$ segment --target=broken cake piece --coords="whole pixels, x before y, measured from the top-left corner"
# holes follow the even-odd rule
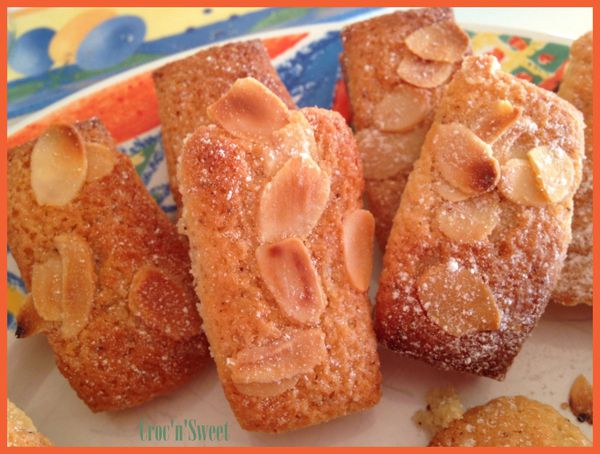
[[[572,44],[570,60],[559,90],[558,95],[568,101],[583,113],[586,126],[585,133],[585,158],[582,170],[582,182],[574,198],[574,208],[572,224],[573,237],[560,278],[551,299],[553,302],[569,306],[580,304],[592,305],[593,296],[593,174],[593,35],[590,31]]]

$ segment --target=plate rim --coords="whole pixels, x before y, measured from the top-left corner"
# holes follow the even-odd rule
[[[302,33],[314,34],[319,32],[324,33],[328,31],[337,31],[350,24],[388,13],[394,8],[384,8],[380,11],[376,11],[364,14],[358,21],[356,17],[340,21],[292,27],[268,31],[257,32],[206,44],[165,56],[113,75],[92,84],[18,120],[11,125],[7,125],[7,139],[34,123],[58,109],[110,86],[178,60],[188,57],[204,49],[214,46],[221,46],[233,42],[242,42],[254,39],[265,39],[285,35],[290,35]],[[570,46],[574,40],[560,36],[517,28],[464,22],[459,22],[460,26],[468,31],[483,32],[488,32],[496,34],[515,34],[537,40],[549,41],[564,45]],[[284,55],[287,51],[271,60],[275,62]],[[287,50],[292,50],[295,46]]]

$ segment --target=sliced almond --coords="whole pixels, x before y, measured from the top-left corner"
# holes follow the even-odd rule
[[[489,236],[500,221],[500,210],[498,198],[496,194],[486,194],[481,196],[458,202],[442,205],[437,214],[437,220],[439,228],[444,234],[453,241],[459,243],[470,243],[484,240]]]
[[[33,265],[31,282],[32,290],[33,303],[38,314],[44,319],[48,321],[56,321],[61,320],[62,314],[62,262],[60,256],[56,255],[51,257],[43,263],[37,263]]]
[[[72,233],[58,235],[54,240],[55,246],[61,256],[62,266],[62,303],[63,323],[61,327],[61,333],[66,339],[78,334],[87,324],[95,294],[95,274],[92,250],[82,236]]]
[[[519,120],[522,112],[521,108],[513,106],[511,102],[507,100],[499,100],[491,106],[487,112],[483,113],[479,121],[479,125],[475,131],[478,136],[486,143],[493,143]]]
[[[82,138],[75,128],[69,125],[60,124],[49,127],[39,138],[33,148],[31,156],[31,184],[34,195],[38,204],[42,205],[63,206],[72,201],[78,194],[85,181],[88,163],[84,144]]]
[[[309,251],[298,238],[289,238],[273,244],[265,244],[256,249],[256,256],[260,273],[263,280],[284,314],[289,318],[302,324],[317,324],[326,305],[326,299],[321,288],[317,272],[311,260]]]
[[[593,390],[592,386],[589,382],[583,375],[579,375],[572,384],[569,395],[569,404],[572,412],[577,419],[581,422],[587,421],[588,423],[593,424]]]
[[[458,337],[464,335],[484,331],[498,330],[500,328],[501,314],[491,290],[483,280],[477,275],[464,268],[456,267],[456,261],[431,266],[420,276],[418,284],[418,297],[429,319],[450,335]]]
[[[425,90],[413,87],[406,84],[400,84],[393,92],[386,94],[382,100],[376,105],[373,115],[374,124],[380,130],[386,132],[402,132],[407,131],[413,128],[426,118],[431,111],[432,107],[430,94]]]
[[[190,301],[181,285],[176,282],[159,269],[151,265],[144,265],[137,271],[132,280],[128,298],[129,309],[136,315],[140,317],[146,325],[162,332],[173,339],[178,340],[191,337],[200,333],[200,319],[196,309]]]
[[[273,242],[288,237],[298,237],[302,238],[308,235],[315,226],[324,210],[328,200],[330,191],[330,178],[318,165],[314,160],[303,155],[293,157],[276,173],[271,182],[266,185],[261,196],[258,221],[259,235],[262,242]]]
[[[360,131],[355,135],[362,161],[365,178],[374,179],[385,179],[393,176],[406,169],[410,169],[418,157],[428,128],[420,127],[408,132],[402,133],[387,133],[374,129],[365,129]]]
[[[467,195],[480,194],[492,190],[498,182],[500,177],[500,169],[498,161],[493,157],[490,146],[477,137],[471,130],[459,123],[437,125],[434,138],[435,156],[435,166],[446,181]]]
[[[419,29],[414,32],[406,38],[405,43],[410,51],[423,59],[447,62],[456,62],[461,61],[468,49],[469,45],[469,37],[453,20],[437,22]]]
[[[502,177],[499,186],[500,193],[509,200],[516,204],[528,206],[541,207],[546,206],[547,200],[538,183],[534,172],[527,160],[514,158],[509,160],[502,167]]]
[[[293,156],[303,155],[311,157],[316,155],[317,149],[313,131],[307,120],[300,111],[290,111],[290,123],[280,129],[274,131],[270,139],[265,143],[259,144],[264,160],[266,173],[270,176],[274,174]]]
[[[398,74],[404,81],[417,87],[426,88],[433,88],[441,85],[447,81],[454,71],[454,65],[450,63],[424,60],[417,56],[412,54],[406,54],[399,64],[397,70]]]
[[[458,189],[452,186],[443,179],[439,179],[433,183],[434,189],[444,200],[452,202],[457,202],[465,200],[473,196],[464,193]]]
[[[575,172],[572,160],[562,148],[551,148],[543,146],[530,150],[527,155],[540,189],[551,203],[559,203],[573,192],[575,177]]]
[[[293,377],[295,378],[286,379],[271,383],[234,383],[234,385],[238,391],[246,395],[257,397],[272,397],[280,394],[294,387],[298,381],[298,377]]]
[[[260,383],[273,383],[283,380],[291,379],[297,375],[311,372],[318,365],[324,362],[327,356],[324,333],[319,329],[313,328],[293,332],[264,346],[252,346],[240,351],[232,361],[231,370],[232,381],[237,384]]]
[[[373,243],[375,224],[374,216],[367,210],[360,209],[354,211],[344,218],[343,225],[343,246],[345,267],[351,282],[354,287],[360,291],[366,291],[369,286],[371,278],[373,262]]]
[[[235,136],[251,140],[255,140],[270,135],[273,131],[283,128],[288,122],[288,108],[274,93],[254,78],[248,77],[241,79],[237,79],[227,92],[217,101],[207,108],[207,114],[214,121]]]
[[[37,312],[34,305],[32,296],[30,294],[25,297],[25,301],[23,305],[20,309],[17,315],[17,319],[16,338],[26,338],[47,330],[48,324]]]
[[[116,162],[116,157],[113,151],[105,145],[97,143],[87,142],[85,144],[87,153],[88,163],[88,167],[86,179],[87,182],[91,182],[99,179],[111,173]]]

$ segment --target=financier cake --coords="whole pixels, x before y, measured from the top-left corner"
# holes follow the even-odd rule
[[[83,401],[94,411],[117,410],[134,406],[170,391],[189,379],[208,361],[208,345],[201,328],[186,242],[145,189],[129,158],[116,150],[113,140],[100,121],[92,120],[73,125],[57,124],[48,128],[38,139],[8,151],[8,242],[30,295],[18,316],[17,336],[22,338],[44,331],[54,352],[57,366]]]
[[[455,420],[435,435],[429,446],[497,447],[587,446],[591,446],[590,442],[579,429],[552,407],[522,396],[496,398],[484,405],[470,409],[459,419]]]
[[[237,80],[229,91],[207,111],[216,125],[200,128],[186,143],[177,169],[183,205],[179,226],[189,239],[197,293],[201,299],[200,311],[225,393],[241,426],[247,430],[276,433],[304,427],[373,406],[380,398],[379,362],[366,292],[371,276],[374,222],[370,212],[361,209],[362,170],[352,133],[338,114],[315,108],[290,111],[276,95],[252,77]]]
[[[293,108],[294,103],[270,62],[269,56],[262,42],[258,40],[245,41],[210,47],[191,56],[166,65],[155,71],[153,77],[158,99],[164,149],[168,169],[170,186],[176,204],[180,209],[181,203],[176,174],[177,160],[181,153],[185,139],[201,126],[208,125],[211,121],[206,112],[207,108],[221,97],[238,78],[252,77],[258,80],[279,96],[288,107]]]
[[[583,121],[579,110],[554,94],[503,72],[493,56],[467,57],[448,86],[403,195],[387,245],[377,298],[375,324],[379,339],[391,349],[408,356],[422,359],[436,366],[501,379],[544,310],[558,278],[571,237],[571,218],[574,194],[580,184],[583,149]]]
[[[380,246],[384,247],[409,174],[415,161],[419,156],[421,147],[431,124],[443,90],[464,57],[470,50],[468,37],[455,22],[451,8],[426,8],[392,13],[349,25],[342,30],[343,52],[341,60],[352,112],[352,118],[365,175],[367,200],[376,220],[376,231]]]
[[[574,42],[571,51],[571,58],[559,89],[558,95],[570,102],[583,113],[586,126],[585,131],[585,159],[582,171],[582,182],[574,198],[574,208],[572,226],[573,236],[559,281],[552,297],[553,302],[568,305],[585,304],[592,305],[593,295],[593,222],[592,218],[593,182],[593,51],[593,34],[589,32]]]

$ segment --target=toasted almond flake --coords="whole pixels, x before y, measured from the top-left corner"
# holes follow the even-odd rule
[[[404,81],[417,87],[426,88],[433,88],[441,85],[446,82],[454,70],[454,65],[450,63],[424,60],[417,56],[412,54],[406,54],[397,67],[398,74]]]
[[[547,203],[546,197],[539,187],[534,171],[527,160],[514,158],[509,160],[502,167],[502,177],[499,186],[500,193],[509,200],[516,204],[528,206],[541,207],[545,206]]]
[[[420,277],[418,284],[418,297],[429,319],[450,335],[457,337],[483,331],[497,330],[500,328],[501,314],[490,289],[480,277],[464,268],[454,270],[445,263],[429,267]]]
[[[99,143],[86,142],[85,146],[87,154],[88,163],[88,167],[86,179],[87,182],[91,182],[99,179],[111,173],[116,162],[116,157],[111,149],[104,145]]]
[[[476,136],[470,129],[459,123],[440,124],[435,127],[434,145],[435,149],[434,163],[436,167],[444,179],[453,186],[468,195],[480,194],[492,190],[498,182],[500,177],[500,169],[498,161],[493,157],[491,147]]]
[[[579,375],[572,384],[569,396],[569,405],[574,416],[581,422],[585,421],[593,425],[593,387],[583,375]]]
[[[289,238],[273,244],[265,244],[256,249],[256,256],[260,273],[263,280],[284,314],[289,318],[299,323],[312,325],[317,324],[326,305],[326,299],[321,288],[317,271],[312,263],[309,251],[298,238]]]
[[[449,238],[453,241],[459,243],[468,243],[485,240],[489,236],[500,221],[500,212],[499,201],[497,195],[494,193],[468,199],[463,201],[442,205],[437,214],[437,220],[440,230]]]
[[[330,178],[318,165],[314,160],[302,155],[293,157],[276,173],[271,182],[266,185],[261,196],[258,221],[259,235],[262,242],[273,242],[288,237],[296,237],[303,238],[309,234],[317,223],[326,206],[330,191]]]
[[[559,203],[572,193],[574,188],[575,172],[572,161],[567,154],[562,148],[551,148],[543,146],[530,150],[527,155],[540,189],[551,203]]]
[[[95,294],[95,274],[92,250],[82,237],[73,233],[66,233],[55,237],[54,244],[60,255],[62,263],[62,321],[61,332],[64,338],[69,338],[78,334],[87,324]]]
[[[31,156],[31,185],[36,200],[39,205],[64,206],[73,200],[78,194],[85,181],[88,163],[84,144],[80,135],[75,128],[69,125],[60,124],[49,127],[39,138],[34,145]]]
[[[146,325],[162,332],[173,339],[180,340],[199,334],[200,330],[200,319],[196,309],[190,301],[181,285],[168,276],[164,272],[152,265],[144,265],[137,271],[132,280],[128,296],[128,305],[132,313],[140,317]]]
[[[37,312],[35,308],[32,296],[29,293],[25,298],[25,300],[18,313],[16,318],[17,322],[16,336],[19,338],[26,338],[47,330],[48,324]]]
[[[434,189],[444,200],[452,202],[457,202],[465,200],[473,196],[464,193],[458,189],[452,186],[443,179],[439,179],[433,183]]]
[[[237,390],[243,394],[256,397],[272,397],[281,394],[289,389],[293,388],[296,384],[298,380],[298,376],[293,378],[281,380],[273,383],[233,383]]]
[[[385,179],[393,176],[406,169],[410,169],[418,157],[428,128],[420,127],[408,132],[402,133],[387,133],[374,129],[365,129],[358,132],[356,138],[363,165],[364,177],[371,179]]]
[[[288,122],[288,108],[274,93],[254,78],[249,77],[238,79],[220,99],[207,108],[207,113],[210,118],[232,134],[245,139],[256,140],[270,135],[273,131],[283,128]]]
[[[373,113],[373,118],[375,126],[380,130],[386,132],[403,132],[408,131],[417,126],[431,111],[432,107],[430,94],[425,90],[413,87],[406,84],[401,84],[392,92],[385,95],[384,97],[376,106]]]
[[[414,32],[406,38],[405,43],[410,51],[423,59],[446,62],[456,62],[461,61],[468,49],[469,45],[469,37],[453,20],[437,22],[419,29]]]
[[[482,113],[477,127],[474,132],[485,142],[490,143],[494,142],[514,125],[519,119],[523,109],[513,106],[511,102],[507,100],[499,100],[490,107],[488,111]]]
[[[313,371],[315,367],[324,362],[327,356],[324,333],[316,327],[311,329],[295,331],[264,346],[251,346],[244,349],[236,355],[231,366],[231,379],[236,384],[261,383],[272,383],[293,378],[300,374],[304,374]]]
[[[48,321],[57,321],[61,320],[62,314],[62,262],[60,256],[56,255],[50,257],[43,263],[34,263],[32,270],[32,277],[31,279],[33,303],[38,314],[44,319]]]
[[[303,155],[308,156],[316,156],[317,152],[317,148],[313,132],[311,127],[304,115],[299,111],[291,111],[289,124],[273,132],[271,138],[264,143],[256,144],[260,149],[264,159],[266,173],[269,177],[274,174],[293,156]]]
[[[371,278],[373,262],[373,243],[375,224],[374,216],[367,210],[360,209],[354,211],[344,218],[343,225],[343,245],[345,268],[353,286],[360,291],[366,291],[369,286]]]

